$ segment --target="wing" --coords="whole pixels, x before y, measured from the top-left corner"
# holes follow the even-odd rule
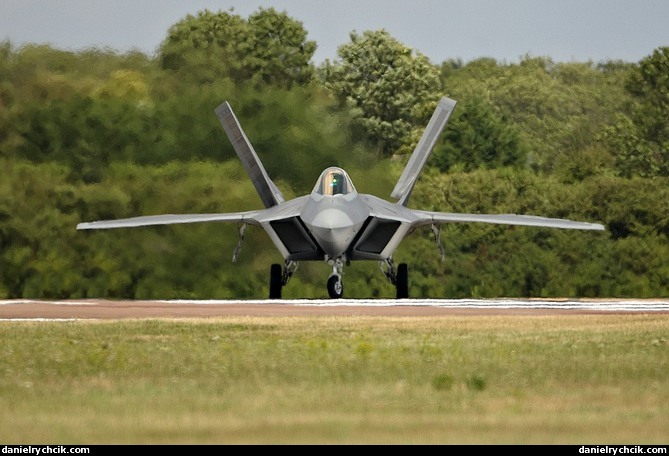
[[[452,213],[436,212],[413,210],[412,212],[416,217],[411,224],[413,228],[427,225],[448,223],[477,222],[496,224],[531,226],[556,228],[567,229],[590,230],[596,230],[601,231],[606,229],[603,224],[579,221],[575,221],[567,219],[553,218],[529,215],[505,214],[484,214]]]
[[[269,177],[254,149],[252,145],[248,139],[235,115],[227,101],[219,106],[215,111],[225,131],[239,158],[251,179],[256,190],[266,208],[274,206],[284,202],[284,197],[273,181]]]
[[[453,111],[457,102],[446,97],[442,97],[425,130],[413,152],[404,170],[391,194],[392,197],[398,199],[397,203],[406,206],[414,186],[424,165],[432,151],[438,139]]]
[[[252,211],[229,213],[195,214],[170,214],[134,217],[130,218],[79,223],[76,228],[82,230],[128,228],[157,225],[165,225],[208,222],[236,222],[258,226],[263,228],[279,251],[286,260],[314,260],[323,258],[323,252],[301,221],[299,216],[302,208],[309,195],[293,199],[266,209]],[[244,231],[240,231],[240,241],[233,257],[233,262],[239,252]]]
[[[349,252],[351,259],[362,259],[383,260],[389,258],[404,239],[417,228],[431,225],[436,234],[435,225],[450,223],[463,223],[478,222],[494,224],[519,225],[568,229],[595,230],[605,230],[604,226],[600,224],[563,219],[543,217],[528,215],[504,214],[477,214],[437,212],[414,210],[397,203],[391,203],[371,195],[361,195],[361,199],[370,209],[369,218],[358,234]]]
[[[163,225],[206,222],[240,222],[255,225],[259,225],[258,216],[263,211],[245,211],[247,212],[200,214],[170,214],[147,216],[142,216],[122,219],[97,221],[80,223],[76,226],[77,230],[107,229],[136,227],[156,225]]]

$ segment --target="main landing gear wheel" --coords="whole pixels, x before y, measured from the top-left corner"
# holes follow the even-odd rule
[[[404,299],[408,298],[408,267],[406,263],[400,263],[396,270],[392,256],[379,262],[379,267],[384,274],[388,279],[396,288],[396,299]]]
[[[269,299],[281,299],[282,287],[286,285],[299,266],[298,262],[290,260],[286,260],[283,269],[280,264],[272,264],[270,270]]]
[[[282,268],[280,264],[272,264],[270,270],[270,282],[269,299],[280,299],[283,285]]]
[[[406,263],[400,263],[397,270],[396,277],[396,295],[397,299],[404,299],[408,298],[408,267]]]
[[[338,299],[342,297],[343,293],[343,286],[341,276],[335,275],[331,275],[328,280],[327,287],[330,298],[334,299]]]

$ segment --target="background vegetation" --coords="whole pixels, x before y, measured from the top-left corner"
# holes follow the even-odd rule
[[[261,9],[245,19],[231,12],[203,12],[187,16],[171,28],[155,56],[99,49],[71,52],[38,45],[16,48],[8,41],[0,43],[0,280],[0,298],[258,298],[267,296],[270,263],[282,260],[263,230],[249,228],[238,264],[231,261],[238,234],[235,226],[212,224],[87,232],[76,232],[77,222],[151,214],[237,211],[263,207],[213,112],[222,101],[228,99],[268,170],[287,197],[310,191],[318,174],[329,164],[347,167],[359,191],[387,197],[441,95],[458,99],[458,106],[412,196],[411,207],[440,211],[518,213],[570,218],[606,224],[607,232],[586,232],[473,224],[452,225],[441,229],[446,255],[442,262],[429,230],[414,233],[399,249],[394,259],[410,264],[410,297],[563,296],[606,297],[669,297],[669,156],[669,48],[660,46],[639,62],[554,62],[548,57],[527,56],[513,64],[483,58],[465,63],[457,59],[435,63],[394,39],[384,30],[355,33],[339,49],[338,58],[315,67],[310,60],[316,47],[299,21],[271,9]],[[345,270],[346,297],[393,297],[394,290],[373,262],[353,265]],[[303,263],[284,291],[284,297],[325,297],[326,265]]]

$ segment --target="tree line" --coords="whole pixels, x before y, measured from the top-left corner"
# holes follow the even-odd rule
[[[459,102],[412,195],[411,206],[427,210],[530,214],[602,222],[606,233],[476,224],[452,224],[442,228],[443,259],[429,230],[414,233],[397,250],[395,260],[410,263],[410,297],[572,296],[595,297],[660,297],[669,295],[668,243],[669,227],[669,48],[660,46],[639,62],[555,62],[548,57],[525,56],[516,64],[481,58],[466,62],[456,58],[438,64],[398,41],[385,30],[355,32],[339,47],[337,58],[317,66],[310,62],[316,47],[299,21],[271,8],[260,9],[245,19],[231,11],[201,11],[172,25],[154,55],[105,49],[66,51],[46,45],[13,46],[9,41],[0,42],[0,160],[4,172],[0,184],[0,298],[265,298],[271,263],[283,261],[262,229],[248,229],[238,263],[230,261],[239,236],[235,225],[210,224],[86,232],[75,231],[78,222],[149,214],[241,211],[263,206],[213,112],[222,101],[229,101],[268,171],[288,198],[310,191],[323,168],[334,165],[348,169],[359,191],[387,198],[441,95]],[[374,263],[361,262],[344,269],[348,297],[393,297],[394,290]],[[325,297],[326,265],[304,262],[284,290],[284,297]]]

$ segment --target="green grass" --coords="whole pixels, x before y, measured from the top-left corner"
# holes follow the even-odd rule
[[[75,322],[0,322],[0,440],[5,444],[570,444],[668,444],[669,431],[669,315],[625,315],[456,317],[237,317],[194,320],[154,320]]]

